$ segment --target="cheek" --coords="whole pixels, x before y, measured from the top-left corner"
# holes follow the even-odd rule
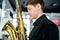
[[[36,10],[32,10],[30,11],[31,15],[35,15],[36,14]]]
[[[36,10],[32,10],[31,13],[35,14],[36,12]]]
[[[28,14],[31,16],[36,15],[36,9],[32,10],[34,9],[30,10],[29,9]]]

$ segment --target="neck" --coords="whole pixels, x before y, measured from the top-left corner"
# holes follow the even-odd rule
[[[36,19],[37,19],[43,15],[43,11],[40,11],[39,10],[38,15]]]

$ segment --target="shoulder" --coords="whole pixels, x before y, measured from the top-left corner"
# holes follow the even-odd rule
[[[58,30],[58,26],[51,21],[52,20],[46,19],[43,24],[46,29],[49,30]]]

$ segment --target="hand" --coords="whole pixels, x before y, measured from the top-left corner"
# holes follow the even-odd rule
[[[15,38],[15,40],[18,40],[18,38]]]

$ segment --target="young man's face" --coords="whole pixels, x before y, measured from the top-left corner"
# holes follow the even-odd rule
[[[38,15],[38,10],[37,6],[29,5],[27,5],[28,14],[34,19],[36,19],[36,18]]]

